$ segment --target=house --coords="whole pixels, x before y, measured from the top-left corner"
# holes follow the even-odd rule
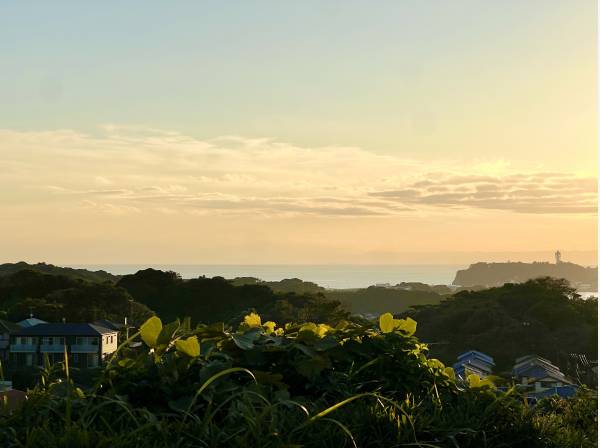
[[[112,329],[108,329],[97,325],[85,323],[44,323],[22,329],[10,337],[10,363],[15,366],[42,366],[46,355],[50,362],[62,361],[66,352],[71,366],[82,368],[91,368],[98,367],[107,356],[116,351],[118,331]]]
[[[22,327],[15,323],[3,320],[0,320],[0,361],[4,362],[8,361],[9,355],[10,335],[14,334],[22,329]]]
[[[513,376],[519,384],[530,389],[533,394],[539,394],[550,389],[559,388],[566,386],[572,386],[572,384],[560,370],[559,368],[546,359],[536,355],[527,355],[516,359],[512,372]]]
[[[495,365],[493,358],[481,352],[475,350],[471,350],[461,354],[457,358],[457,362],[453,365],[456,375],[464,379],[470,374],[477,374],[480,378],[484,378],[492,373],[492,370]]]

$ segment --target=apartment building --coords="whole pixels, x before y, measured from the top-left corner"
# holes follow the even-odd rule
[[[118,331],[87,323],[44,323],[22,329],[10,335],[10,363],[16,367],[23,366],[43,366],[45,356],[52,362],[62,361],[66,351],[71,366],[82,368],[91,368],[98,367],[108,355],[116,351],[118,343]]]

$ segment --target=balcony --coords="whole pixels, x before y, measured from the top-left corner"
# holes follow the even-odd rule
[[[64,353],[65,349],[64,345],[54,344],[49,345],[47,344],[44,344],[40,345],[40,352],[51,353]]]
[[[77,344],[71,346],[71,353],[98,353],[99,349],[99,345],[89,344]]]
[[[14,353],[16,352],[27,353],[35,353],[37,350],[37,345],[35,344],[11,344],[10,347],[10,351]]]

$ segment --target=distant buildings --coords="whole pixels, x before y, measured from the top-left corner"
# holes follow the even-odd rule
[[[559,368],[548,360],[537,355],[527,355],[516,359],[512,372],[513,379],[518,388],[532,401],[548,396],[557,395],[563,397],[571,397],[577,392],[577,386],[573,384]],[[493,358],[481,352],[474,350],[470,350],[458,356],[457,361],[453,366],[456,376],[464,380],[471,374],[477,374],[481,379],[491,375],[495,365]]]
[[[516,359],[515,364],[512,370],[512,374],[518,384],[519,384],[528,391],[530,395],[537,398],[557,394],[561,396],[572,396],[576,392],[576,388],[559,369],[559,368],[546,359],[536,355],[527,355]]]
[[[493,358],[481,352],[475,350],[471,350],[458,356],[457,361],[453,366],[454,371],[459,378],[466,379],[471,374],[477,374],[480,378],[484,378],[492,373],[492,370],[495,365]]]

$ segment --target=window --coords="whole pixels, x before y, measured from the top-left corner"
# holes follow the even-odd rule
[[[76,338],[76,344],[79,345],[98,345],[98,339],[100,339],[96,337],[84,336],[79,336],[77,337]]]
[[[79,364],[80,360],[79,359],[79,354],[77,353],[73,354],[72,353],[73,361],[74,363]]]

